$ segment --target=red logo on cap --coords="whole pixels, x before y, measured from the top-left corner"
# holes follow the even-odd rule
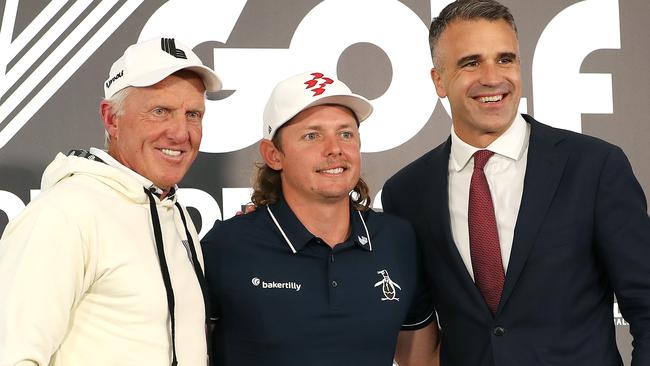
[[[333,84],[334,80],[325,76],[322,73],[317,72],[310,74],[314,77],[303,84],[307,85],[306,89],[308,89],[314,92],[313,96],[317,96],[323,93],[325,89],[328,84]]]

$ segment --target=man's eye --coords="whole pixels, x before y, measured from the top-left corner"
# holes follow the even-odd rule
[[[312,132],[310,133],[308,133],[304,135],[304,139],[307,140],[315,140],[317,136],[316,133]]]
[[[201,114],[198,112],[188,112],[187,115],[188,118],[191,119],[199,119],[201,118]]]
[[[512,58],[508,57],[503,57],[505,58],[502,58],[498,61],[502,64],[506,64],[511,63],[513,62]]]
[[[348,131],[343,131],[341,134],[342,137],[346,139],[350,139],[354,137],[354,134],[352,132]]]
[[[164,116],[167,114],[167,110],[166,109],[161,107],[157,107],[152,110],[152,113],[156,116]]]
[[[471,61],[466,63],[462,66],[467,67],[475,67],[479,65],[478,61]]]

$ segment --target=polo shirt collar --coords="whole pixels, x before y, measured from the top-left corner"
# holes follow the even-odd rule
[[[497,154],[513,160],[519,160],[523,155],[526,149],[528,140],[528,125],[520,114],[516,114],[514,121],[506,131],[488,146],[484,148]],[[468,144],[459,138],[455,132],[452,124],[451,133],[451,138],[452,142],[451,151],[451,156],[452,168],[457,172],[463,169],[467,164],[475,152],[481,149]]]
[[[299,220],[283,198],[279,198],[281,199],[276,203],[265,207],[273,222],[280,232],[284,239],[288,247],[294,254],[300,251],[311,241],[318,238],[308,231],[305,227]],[[367,251],[372,251],[372,244],[362,212],[355,210],[350,204],[350,216],[351,232],[348,240],[353,240],[356,246]]]
[[[364,216],[364,212],[354,209],[352,205],[350,205],[351,233],[349,239],[352,239],[355,243],[358,246],[364,250],[368,251],[372,251],[372,243]],[[367,218],[367,211],[365,215]]]

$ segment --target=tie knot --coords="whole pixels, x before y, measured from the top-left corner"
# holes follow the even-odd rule
[[[487,162],[490,158],[490,157],[494,155],[494,152],[487,150],[479,150],[474,153],[473,158],[474,156],[474,168],[476,169],[480,169],[482,170]]]

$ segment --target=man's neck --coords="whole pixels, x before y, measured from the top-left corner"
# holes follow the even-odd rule
[[[147,188],[154,187],[157,191],[151,191],[159,196],[160,202],[164,199],[172,192],[172,188],[176,188],[175,186],[167,187],[168,188],[158,186],[152,181],[149,178],[145,177],[134,170],[114,151],[109,148],[109,150],[105,151],[95,148],[91,148],[90,152],[104,158],[105,162],[109,165],[117,168],[129,174],[137,179]],[[111,158],[106,158],[107,156]]]
[[[302,200],[292,199],[292,197],[284,197],[287,203],[298,219],[305,227],[309,232],[325,241],[332,248],[338,244],[344,242],[350,234],[350,212],[349,199],[342,200],[335,202],[303,202]]]
[[[457,128],[458,124],[454,123],[452,117],[452,127],[457,136],[463,141],[468,144],[474,147],[481,149],[485,148],[488,146],[506,132],[513,124],[517,115],[515,115],[510,121],[507,125],[502,126],[501,130],[493,131],[483,131],[479,132],[474,130],[470,130],[464,131],[461,129]]]

